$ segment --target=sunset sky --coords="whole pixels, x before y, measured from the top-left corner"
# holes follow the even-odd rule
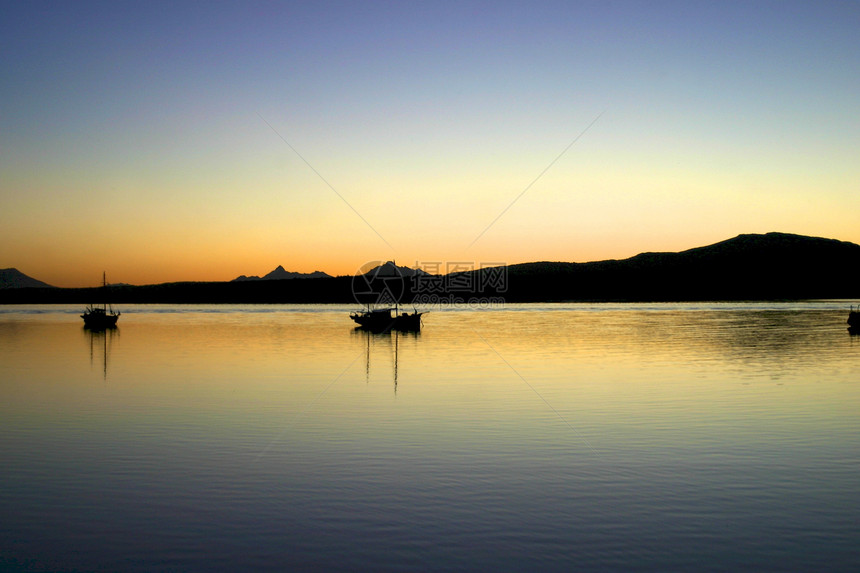
[[[860,2],[599,2],[4,2],[0,28],[0,268],[12,267],[49,284],[72,287],[99,284],[103,269],[111,281],[142,284],[187,280],[229,280],[241,274],[262,275],[281,265],[292,271],[350,274],[367,261],[395,259],[400,265],[449,261],[514,263],[543,260],[583,261],[628,257],[643,251],[677,251],[745,234],[782,231],[860,242]]]

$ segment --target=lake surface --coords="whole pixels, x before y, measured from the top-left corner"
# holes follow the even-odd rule
[[[0,569],[30,571],[235,571],[239,570],[342,571],[700,571],[705,570],[844,571],[860,569],[860,337],[847,334],[847,301],[759,304],[594,304],[516,305],[488,310],[449,310],[427,314],[421,334],[375,335],[354,331],[345,306],[126,306],[117,330],[94,334],[83,329],[78,306],[0,306]]]

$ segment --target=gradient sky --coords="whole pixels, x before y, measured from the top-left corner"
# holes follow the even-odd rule
[[[520,262],[543,260],[583,261],[627,257],[643,251],[683,250],[747,233],[781,231],[860,242],[860,8],[857,2],[598,2],[3,2],[0,24],[0,263],[57,286],[98,285],[103,269],[111,281],[141,284],[186,280],[229,280],[241,274],[265,274],[280,264],[292,271],[350,274],[367,261],[393,259],[404,265],[435,261]]]

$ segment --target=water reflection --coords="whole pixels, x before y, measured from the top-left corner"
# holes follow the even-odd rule
[[[90,360],[90,365],[92,369],[98,361],[102,367],[103,379],[106,380],[107,376],[109,357],[114,338],[119,336],[119,329],[115,326],[108,328],[90,328],[83,326],[82,331],[89,344]],[[101,360],[98,359],[100,355]]]
[[[387,354],[391,359],[391,363],[394,393],[397,394],[398,380],[399,346],[401,338],[415,340],[420,339],[420,330],[412,330],[402,331],[391,329],[380,331],[356,327],[352,332],[352,336],[361,341],[365,346],[365,380],[369,385],[371,370],[371,358],[372,354],[382,355]],[[385,348],[381,351],[373,351],[372,347],[375,347],[377,343],[381,343]]]
[[[704,569],[857,570],[860,535],[853,524],[860,509],[857,482],[860,445],[860,338],[846,336],[843,304],[823,308],[796,304],[801,311],[751,305],[710,309],[689,305],[611,307],[523,307],[485,312],[439,312],[421,334],[353,331],[343,309],[193,307],[137,309],[119,331],[82,332],[77,312],[0,313],[0,564],[32,563],[31,570],[150,570],[245,570],[429,570],[699,570]]]

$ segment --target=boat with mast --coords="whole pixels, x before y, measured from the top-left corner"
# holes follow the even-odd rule
[[[380,332],[393,330],[406,331],[420,331],[422,313],[415,310],[412,314],[406,313],[401,313],[397,305],[393,308],[373,309],[369,307],[365,310],[350,313],[350,318],[359,325],[359,328]]]
[[[380,333],[393,330],[406,331],[420,331],[422,313],[413,307],[413,313],[401,312],[399,302],[408,291],[406,277],[414,275],[417,271],[397,266],[394,261],[389,261],[361,274],[353,275],[352,291],[356,301],[364,306],[364,310],[350,313],[350,318],[363,329]]]
[[[102,302],[101,306],[92,304],[88,305],[81,317],[84,321],[84,327],[93,330],[102,330],[116,327],[118,319],[121,313],[115,312],[106,300],[107,286],[106,279],[106,275],[103,271]]]

